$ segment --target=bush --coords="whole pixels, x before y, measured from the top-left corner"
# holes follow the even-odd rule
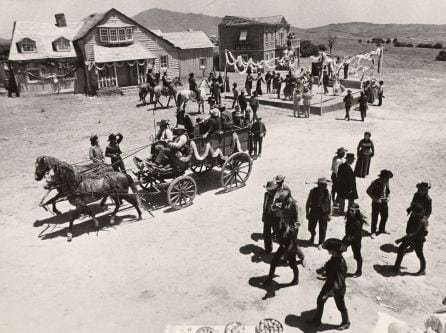
[[[300,49],[301,55],[303,58],[311,56],[318,56],[319,54],[319,48],[309,40],[305,40],[301,42],[301,47]]]
[[[436,58],[437,61],[446,61],[446,50],[441,50],[443,51],[440,51]]]
[[[395,39],[394,37],[393,42],[395,45],[398,41],[398,39],[396,38]]]
[[[386,41],[386,44],[390,44],[392,41],[389,37]]]
[[[431,44],[425,43],[421,43],[416,46],[418,48],[431,48],[434,46]]]
[[[432,48],[435,49],[442,49],[443,47],[444,46],[440,43],[435,43],[437,44],[434,44]]]
[[[319,44],[318,47],[319,50],[322,51],[327,51],[327,47],[323,44]]]
[[[413,44],[409,43],[399,42],[394,43],[394,46],[397,47],[413,47]]]
[[[384,44],[385,42],[385,40],[381,38],[372,38],[371,43],[376,44]]]

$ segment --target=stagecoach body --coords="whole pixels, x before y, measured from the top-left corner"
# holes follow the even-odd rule
[[[220,134],[212,134],[206,138],[201,137],[190,141],[189,152],[186,156],[181,156],[168,168],[162,168],[135,157],[134,161],[138,169],[136,174],[139,184],[147,194],[157,194],[166,191],[168,202],[173,209],[178,210],[191,205],[197,193],[197,183],[188,171],[197,174],[204,174],[214,168],[220,168],[219,182],[226,191],[231,191],[244,186],[251,173],[252,165],[252,160],[247,152],[249,143],[250,129],[248,127],[224,132]]]

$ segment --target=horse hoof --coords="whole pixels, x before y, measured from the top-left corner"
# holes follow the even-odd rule
[[[114,225],[115,221],[115,217],[113,215],[110,219],[110,224],[113,225]]]
[[[94,223],[95,228],[98,229],[99,229],[99,224],[97,220],[95,220]]]
[[[143,216],[139,215],[137,220],[142,220],[142,217]]]
[[[72,241],[72,235],[73,234],[69,233],[67,235],[67,241],[70,242]]]

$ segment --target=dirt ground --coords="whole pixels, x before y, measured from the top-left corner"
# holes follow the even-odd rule
[[[353,152],[365,129],[371,130],[376,150],[369,179],[358,179],[359,204],[369,217],[371,202],[364,191],[383,167],[392,170],[389,235],[363,239],[364,275],[357,279],[349,279],[346,300],[352,323],[351,332],[370,332],[376,323],[378,311],[383,311],[421,328],[426,317],[440,305],[446,286],[444,278],[445,253],[443,216],[446,212],[446,162],[445,65],[420,60],[412,67],[390,66],[385,75],[386,98],[382,107],[371,106],[366,121],[343,121],[343,111],[302,119],[291,118],[291,111],[260,108],[268,130],[262,158],[255,161],[247,187],[222,195],[217,170],[197,178],[199,193],[192,206],[172,213],[163,199],[156,200],[162,207],[152,211],[154,217],[144,211],[143,221],[136,221],[133,209],[119,212],[120,223],[112,228],[107,215],[100,217],[101,229],[97,234],[87,217],[76,223],[72,243],[66,241],[69,213],[56,217],[36,206],[44,193],[42,185],[33,179],[35,157],[49,154],[72,163],[87,159],[90,134],[98,133],[103,148],[110,132],[120,131],[125,136],[121,146],[124,151],[147,144],[153,129],[153,111],[137,106],[136,95],[100,98],[71,95],[5,99],[0,100],[0,185],[0,332],[162,332],[167,324],[223,325],[234,320],[253,326],[262,318],[273,317],[285,323],[286,332],[315,332],[304,325],[316,303],[316,298],[322,285],[315,272],[328,258],[328,254],[313,247],[304,247],[308,267],[300,269],[300,285],[291,287],[281,286],[292,279],[291,269],[279,266],[273,287],[267,291],[259,285],[268,272],[271,256],[263,253],[261,213],[264,182],[279,173],[287,176],[286,180],[299,204],[303,205],[311,185],[306,184],[322,176],[329,177],[331,157],[340,145]],[[430,222],[430,231],[425,247],[428,275],[421,277],[410,276],[419,269],[417,257],[413,253],[404,258],[402,275],[390,276],[385,268],[395,260],[393,241],[403,235],[407,219],[405,211],[416,189],[416,183],[424,180],[432,182],[433,213]],[[341,320],[333,301],[328,300],[321,330],[331,331]],[[342,217],[334,217],[329,224],[328,237],[343,237],[344,228]],[[174,109],[156,111],[156,119],[173,118]],[[350,249],[345,255],[350,272],[356,268]],[[302,240],[309,237],[305,222],[298,235]],[[381,307],[375,296],[396,309]],[[60,209],[68,213],[71,207],[60,203]],[[359,112],[354,111],[353,118],[360,119]]]

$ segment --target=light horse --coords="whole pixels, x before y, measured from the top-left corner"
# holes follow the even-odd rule
[[[62,162],[51,170],[49,174],[53,182],[65,184],[68,201],[76,208],[71,217],[66,240],[71,241],[73,236],[72,232],[74,220],[78,218],[83,213],[88,213],[92,218],[96,229],[99,229],[99,223],[94,213],[88,205],[89,204],[110,196],[115,204],[115,208],[110,219],[110,224],[114,224],[116,214],[121,204],[122,199],[130,203],[136,210],[138,214],[138,219],[141,219],[142,212],[139,207],[140,203],[139,195],[135,184],[131,176],[120,172],[109,172],[91,177],[84,177],[69,164]],[[136,198],[128,192],[130,187]]]
[[[46,209],[45,206],[52,203],[53,212],[57,215],[61,215],[61,212],[56,208],[56,204],[59,199],[66,197],[66,189],[64,184],[51,182],[47,182],[46,186],[47,192],[41,200],[40,205]],[[51,156],[40,156],[36,159],[35,166],[35,180],[38,181],[42,180],[46,174],[48,174],[50,170],[59,165],[63,162],[56,158]],[[97,174],[103,172],[112,172],[114,171],[111,165],[103,164],[87,164],[89,165],[77,166],[73,166],[74,169],[85,176]],[[58,189],[58,194],[46,202],[43,201],[53,189]],[[106,197],[101,204],[103,207],[104,203],[105,205]]]
[[[163,109],[164,107],[160,101],[160,97],[163,96],[168,97],[167,107],[169,107],[170,102],[173,97],[176,104],[177,100],[177,87],[178,85],[182,86],[181,80],[178,78],[174,78],[169,84],[168,86],[164,86],[161,80],[157,85],[152,88],[148,83],[144,83],[140,85],[139,92],[140,101],[145,105],[147,104],[146,100],[146,96],[151,92],[155,96],[154,107],[156,107],[158,103]]]
[[[203,79],[198,87],[198,91],[200,92],[200,96],[197,96],[196,92],[188,89],[181,90],[178,95],[177,98],[176,104],[178,109],[182,107],[185,112],[186,105],[189,100],[190,100],[197,103],[198,105],[198,113],[202,113],[200,111],[201,108],[203,115],[204,113],[204,100],[206,96],[206,85],[209,89],[211,87],[210,86],[207,80]]]

